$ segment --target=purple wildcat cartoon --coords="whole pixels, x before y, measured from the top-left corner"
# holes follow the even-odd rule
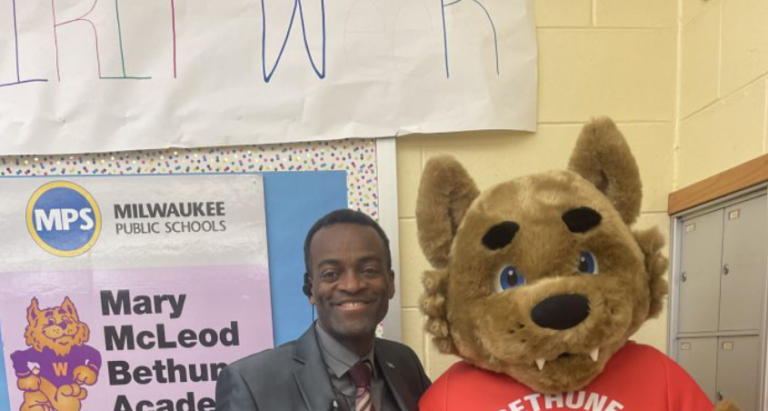
[[[84,344],[89,340],[90,331],[87,325],[80,321],[76,308],[67,296],[61,306],[40,310],[37,299],[33,298],[27,312],[28,325],[25,331],[26,345],[32,348],[13,352],[11,359],[18,379],[17,386],[24,394],[24,400],[19,411],[79,411],[87,394],[84,385],[93,385],[97,382],[99,370],[101,366],[101,355],[95,348]]]

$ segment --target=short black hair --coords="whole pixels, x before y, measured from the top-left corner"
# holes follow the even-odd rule
[[[309,281],[310,271],[310,248],[311,242],[315,234],[321,229],[329,227],[338,224],[354,224],[371,227],[377,232],[383,243],[386,254],[386,263],[388,271],[392,273],[392,260],[389,240],[383,229],[376,221],[366,214],[357,210],[347,209],[340,209],[331,212],[325,215],[315,222],[309,230],[305,239],[304,246],[305,274],[304,279],[303,291],[305,295],[310,296],[311,292],[311,286]]]

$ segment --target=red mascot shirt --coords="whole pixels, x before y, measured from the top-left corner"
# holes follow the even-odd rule
[[[678,365],[668,357],[654,348],[629,342],[610,359],[603,373],[582,390],[561,394],[539,394],[505,375],[482,370],[463,362],[456,363],[434,383],[421,399],[419,406],[420,411],[544,411],[548,410],[625,411],[712,411],[714,406],[692,378]]]

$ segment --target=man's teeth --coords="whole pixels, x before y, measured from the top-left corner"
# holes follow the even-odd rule
[[[345,307],[356,307],[361,306],[365,304],[364,302],[345,302],[341,304],[341,305]]]
[[[599,357],[599,348],[595,348],[597,349],[592,350],[589,355],[593,362],[597,362]],[[539,370],[541,371],[543,370],[546,363],[546,359],[544,358],[539,358],[535,361]]]

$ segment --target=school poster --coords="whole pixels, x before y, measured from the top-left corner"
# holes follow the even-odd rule
[[[215,379],[225,364],[273,345],[263,183],[258,175],[166,176],[35,178],[6,179],[1,181],[0,214],[0,325],[1,353],[0,391],[6,391],[9,410],[52,409],[60,411],[213,410]]]

